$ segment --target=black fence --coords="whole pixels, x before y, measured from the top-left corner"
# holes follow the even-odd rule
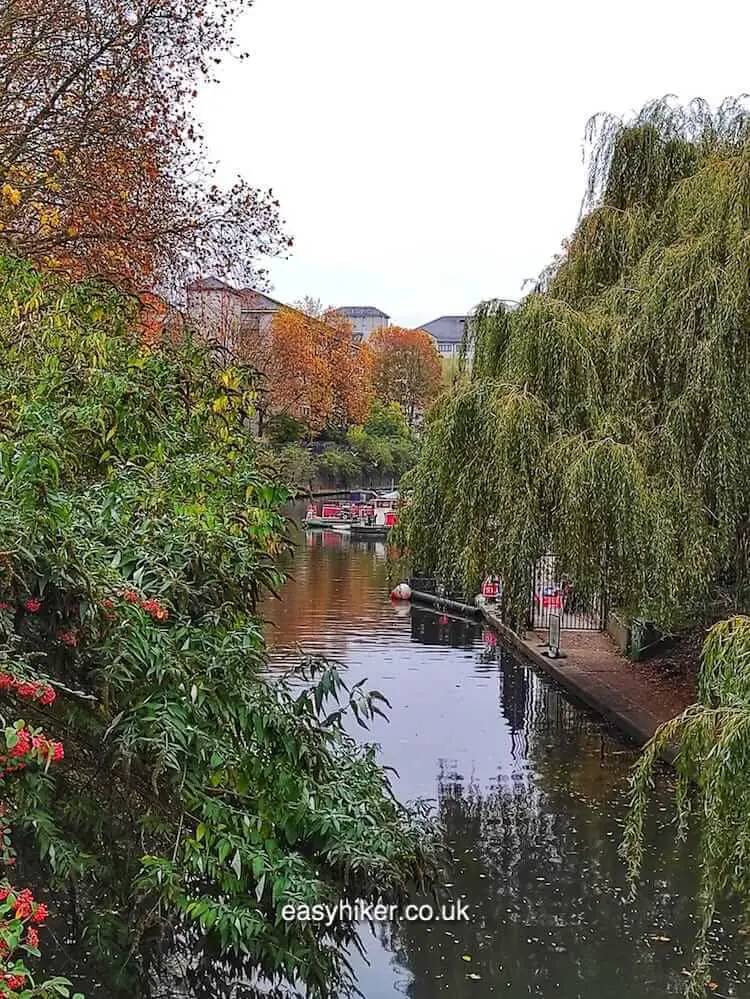
[[[531,580],[528,625],[531,630],[548,630],[551,614],[559,615],[561,629],[570,630],[601,631],[605,626],[607,612],[605,594],[600,592],[591,597],[586,598],[576,590],[574,582],[559,573],[557,556],[545,555],[534,567]]]

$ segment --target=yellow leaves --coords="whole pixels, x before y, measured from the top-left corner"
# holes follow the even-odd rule
[[[212,410],[216,415],[226,411],[228,407],[229,401],[227,395],[223,395],[216,398],[212,404]]]
[[[19,204],[21,200],[21,194],[19,190],[13,187],[8,183],[4,183],[0,189],[0,194],[2,194],[3,199],[14,206]]]
[[[52,150],[52,155],[57,162],[62,165],[66,163],[66,158],[65,154],[60,148]]]
[[[74,225],[69,225],[66,230],[66,234],[70,237],[74,237],[77,236],[79,232],[78,228]]]
[[[35,175],[32,171],[25,167],[18,165],[13,165],[8,168],[6,176],[8,181],[9,182],[14,184],[19,182],[24,183],[30,183],[34,181]]]
[[[60,227],[60,213],[58,208],[53,207],[51,208],[42,208],[39,212],[39,220],[40,226],[49,229]]]

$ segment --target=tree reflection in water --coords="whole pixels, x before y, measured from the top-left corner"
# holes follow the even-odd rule
[[[696,880],[689,848],[676,851],[673,828],[662,822],[654,828],[646,889],[629,902],[623,865],[617,853],[627,801],[625,779],[636,754],[587,713],[572,705],[556,688],[502,651],[486,647],[480,654],[487,665],[496,656],[500,660],[499,707],[508,724],[515,749],[512,771],[498,773],[491,786],[480,787],[445,761],[438,771],[439,811],[451,850],[445,870],[445,897],[470,901],[470,923],[402,923],[377,929],[383,943],[410,974],[407,992],[412,999],[427,999],[441,993],[456,997],[498,994],[625,999],[635,994],[648,997],[683,994],[692,930],[690,903]],[[721,989],[723,995],[745,995],[750,975],[733,939],[717,928],[716,943],[733,983]],[[421,622],[419,635],[436,632]]]

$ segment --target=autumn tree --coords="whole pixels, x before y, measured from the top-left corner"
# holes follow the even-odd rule
[[[387,402],[397,402],[403,407],[412,426],[419,415],[426,408],[439,392],[442,374],[441,358],[431,337],[423,331],[392,326],[383,328],[374,332],[368,342],[372,355],[372,374],[373,390],[378,397]]]
[[[267,417],[283,415],[304,422],[312,431],[319,431],[329,422],[342,427],[363,420],[368,412],[372,397],[370,386],[370,356],[367,350],[354,343],[351,325],[329,309],[318,320],[295,308],[285,307],[278,310],[270,321],[243,338],[242,361],[254,367],[259,374],[260,408],[263,423]]]
[[[310,295],[306,295],[294,302],[294,307],[308,316],[312,318],[321,319],[324,315],[326,310],[320,299]]]
[[[304,421],[313,429],[320,429],[325,423],[332,404],[330,379],[327,361],[316,338],[312,320],[298,310],[286,307],[279,310],[273,317],[267,342],[269,354],[261,373],[265,376],[269,412],[285,414]]]
[[[17,252],[74,274],[100,274],[137,289],[174,286],[176,277],[205,270],[235,275],[245,284],[258,282],[254,264],[259,256],[275,253],[287,243],[280,230],[278,206],[271,193],[257,190],[238,179],[227,191],[212,182],[205,160],[201,137],[190,109],[199,79],[209,80],[223,57],[233,51],[231,25],[248,0],[212,0],[196,5],[168,0],[7,0],[0,7],[0,237]]]
[[[372,354],[367,344],[355,344],[352,323],[329,308],[322,317],[325,327],[322,333],[331,386],[331,409],[328,421],[340,425],[360,423],[367,417],[372,401]]]

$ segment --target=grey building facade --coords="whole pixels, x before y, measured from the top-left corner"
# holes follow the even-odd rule
[[[335,314],[347,319],[352,325],[354,337],[358,342],[365,342],[375,330],[385,327],[390,325],[390,317],[381,310],[371,306],[347,306],[334,309]]]
[[[440,316],[418,328],[429,334],[433,339],[439,352],[443,358],[451,358],[459,354],[464,335],[467,317],[456,315]]]

